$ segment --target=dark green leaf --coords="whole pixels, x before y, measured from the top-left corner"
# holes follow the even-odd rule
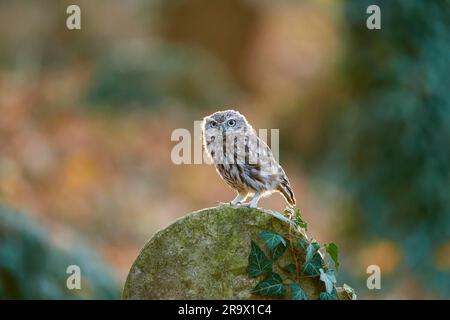
[[[282,278],[277,274],[275,273],[270,273],[270,275],[264,280],[257,284],[257,285],[252,291],[253,294],[268,296],[270,296],[281,297],[285,295],[286,291]]]
[[[319,276],[320,274],[320,268],[322,268],[322,259],[318,252],[316,253],[313,258],[304,264],[302,270],[305,274],[313,276]]]
[[[306,294],[299,284],[295,283],[293,283],[290,285],[291,291],[291,300],[308,300],[308,298]]]
[[[287,247],[281,243],[272,251],[271,252],[271,257],[274,261],[275,260],[282,255],[285,251]]]
[[[259,235],[265,242],[266,247],[269,249],[271,258],[275,260],[282,255],[285,251],[288,244],[287,243],[285,239],[280,235],[276,233],[270,231],[264,230]]]
[[[292,263],[287,265],[283,268],[291,274],[295,275],[296,273],[296,268],[295,264]]]
[[[331,293],[325,292],[320,293],[319,300],[337,300],[337,294],[336,289],[333,289],[333,291]]]
[[[309,243],[307,248],[306,251],[306,256],[305,261],[308,262],[312,259],[320,248],[320,245],[315,241],[313,241]]]
[[[250,277],[254,278],[264,273],[272,271],[272,261],[266,257],[264,253],[257,244],[253,241],[251,241],[251,251],[248,260],[249,263],[248,268],[248,272]]]
[[[301,228],[305,229],[306,232],[307,230],[307,224],[304,220],[303,218],[300,210],[296,210],[295,215],[295,220],[298,226]]]
[[[304,238],[299,238],[298,241],[298,246],[304,250],[306,250],[307,246],[308,248],[309,242]]]
[[[270,231],[264,230],[259,235],[264,241],[267,248],[271,251],[275,250],[279,245],[279,244],[283,244],[285,246],[287,245],[286,240],[280,235],[276,233]]]
[[[337,271],[339,268],[339,251],[337,246],[335,243],[331,242],[331,243],[325,245],[326,252],[329,254],[333,261]]]
[[[321,268],[319,269],[320,273],[320,280],[324,282],[325,283],[326,291],[327,293],[331,293],[333,291],[334,287],[334,283],[336,283],[336,279],[333,271],[331,270],[330,270],[326,272]]]

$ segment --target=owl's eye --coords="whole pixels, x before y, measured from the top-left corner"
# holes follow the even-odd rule
[[[211,121],[210,124],[211,127],[213,128],[217,126],[217,122],[213,121]]]
[[[236,121],[232,119],[230,120],[229,120],[227,124],[229,125],[227,126],[234,127],[236,125]]]

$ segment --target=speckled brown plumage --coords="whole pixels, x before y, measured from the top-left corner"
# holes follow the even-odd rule
[[[241,204],[249,195],[253,196],[248,206],[256,207],[260,198],[277,191],[283,195],[290,206],[295,206],[296,200],[288,179],[284,171],[274,158],[270,148],[256,135],[255,131],[242,114],[233,110],[226,110],[217,112],[204,118],[203,125],[203,144],[212,159],[221,178],[239,194],[230,204],[234,205]]]

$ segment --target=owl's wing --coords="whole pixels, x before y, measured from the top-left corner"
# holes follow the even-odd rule
[[[280,172],[280,168],[282,172],[282,170],[278,163],[274,157],[272,152],[268,145],[261,139],[260,138],[256,136],[257,141],[257,145],[253,147],[257,148],[258,158],[258,162],[261,166],[261,169],[265,175],[279,174]]]
[[[272,185],[274,187],[283,194],[287,201],[290,205],[295,206],[296,202],[294,194],[288,178],[280,164],[275,159],[271,150],[264,141],[258,138],[260,146],[260,174],[267,177]]]

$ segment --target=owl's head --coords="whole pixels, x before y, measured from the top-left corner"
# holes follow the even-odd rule
[[[204,118],[203,123],[203,128],[205,132],[215,132],[225,134],[231,134],[241,132],[245,130],[249,125],[245,117],[237,111],[233,110],[225,110],[216,112]]]

